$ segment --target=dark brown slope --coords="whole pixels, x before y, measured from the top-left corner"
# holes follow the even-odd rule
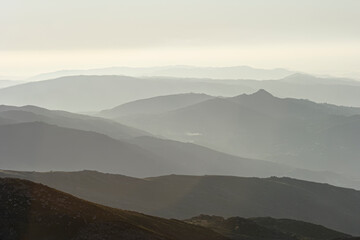
[[[239,217],[224,218],[218,216],[201,215],[184,221],[190,223],[206,227],[222,234],[234,240],[242,240],[246,239],[251,240],[323,240],[329,240],[339,238],[347,238],[352,236],[329,229],[322,226],[305,222],[287,219],[261,218],[254,218],[250,219]]]
[[[190,239],[199,240],[221,240],[225,238],[211,231],[201,227],[197,227],[177,220],[167,220],[155,217],[147,216],[142,214],[110,208],[85,201],[72,196],[39,184],[24,180],[14,179],[0,179],[0,239],[5,240],[14,240],[21,239],[34,240],[51,239],[55,240],[72,239],[83,239],[89,240],[94,239],[153,240],[186,240]]]
[[[287,178],[252,178],[217,176],[183,176],[175,175],[152,178],[141,179],[89,171],[67,173],[63,172],[42,173],[1,171],[0,176],[9,177],[23,178],[42,183],[85,199],[109,206],[142,212],[152,215],[181,219],[185,219],[202,214],[214,215],[228,217],[236,216],[249,217],[268,217],[292,219],[323,225],[328,228],[353,235],[360,235],[359,225],[360,221],[360,192],[355,190],[336,187],[326,184],[322,184]]]

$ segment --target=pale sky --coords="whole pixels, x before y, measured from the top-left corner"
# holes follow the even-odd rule
[[[360,78],[360,0],[134,0],[0,0],[0,76],[28,76],[44,72],[66,69],[81,69],[117,66],[149,66],[172,65],[222,66],[245,65],[262,68],[285,68],[311,73],[353,77]]]

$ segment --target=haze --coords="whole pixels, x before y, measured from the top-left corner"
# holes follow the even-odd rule
[[[0,11],[0,76],[22,76],[27,77],[40,73],[62,69],[82,69],[115,66],[154,66],[183,64],[201,66],[224,66],[247,65],[263,68],[273,68],[280,67],[309,73],[360,78],[358,63],[360,59],[360,31],[358,27],[360,2],[356,0],[331,0],[303,1],[283,0],[265,1],[261,0],[247,1],[226,0],[222,1],[186,0],[182,1],[142,0],[69,1],[14,0],[3,2]]]

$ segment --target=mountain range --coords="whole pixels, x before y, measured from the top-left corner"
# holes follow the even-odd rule
[[[260,89],[265,89],[280,97],[289,97],[307,99],[321,103],[328,103],[347,106],[360,107],[360,82],[350,79],[328,78],[323,78],[315,77],[303,74],[295,74],[288,77],[262,81],[254,80],[230,80],[224,79],[220,80],[205,78],[144,77],[131,77],[111,75],[88,75],[66,76],[54,79],[50,78],[41,81],[29,82],[1,89],[0,90],[0,101],[2,104],[19,106],[28,105],[34,105],[51,109],[55,109],[76,112],[95,112],[106,109],[110,109],[122,104],[132,101],[164,95],[187,93],[191,92],[207,94],[213,96],[223,96],[228,97],[245,93],[249,94]]]
[[[160,113],[146,111],[142,114],[138,113],[124,116],[120,111],[113,112],[114,116],[120,116],[113,119],[130,126],[135,127],[166,138],[198,144],[223,152],[252,159],[262,159],[294,166],[300,168],[322,171],[330,171],[348,174],[348,176],[357,176],[360,166],[358,160],[360,153],[356,143],[360,141],[360,108],[338,106],[327,104],[320,104],[307,100],[275,97],[265,90],[260,90],[253,94],[243,94],[235,97],[225,98],[217,97],[187,106]],[[131,106],[136,103],[128,103],[127,106]],[[136,105],[137,110],[142,109]],[[167,102],[166,97],[162,101]],[[117,110],[122,109],[121,105]],[[153,102],[150,98],[149,102]]]
[[[163,77],[192,78],[203,78],[226,79],[255,79],[260,80],[277,79],[285,77],[294,73],[295,72],[284,69],[262,69],[245,66],[221,67],[205,67],[183,66],[166,66],[162,67],[150,67],[146,68],[126,67],[117,67],[97,69],[79,70],[65,70],[37,75],[27,79],[33,81],[43,80],[76,75],[123,75],[137,77],[152,76]]]
[[[360,181],[354,178],[332,172],[320,171],[314,171],[298,168],[288,165],[241,157],[216,151],[209,148],[190,143],[185,143],[152,136],[148,133],[109,120],[61,111],[53,111],[33,106],[18,107],[8,106],[0,106],[0,129],[3,133],[0,137],[2,143],[1,152],[3,169],[45,171],[56,170],[73,171],[85,169],[100,170],[106,172],[119,173],[139,177],[157,176],[166,174],[213,175],[230,175],[252,177],[288,176],[302,179],[333,184],[337,186],[342,186],[360,189]],[[172,101],[165,101],[167,109],[172,106]],[[178,100],[189,95],[175,95]],[[151,104],[144,109],[152,110]],[[176,106],[184,101],[175,101]],[[137,110],[141,110],[141,103]]]

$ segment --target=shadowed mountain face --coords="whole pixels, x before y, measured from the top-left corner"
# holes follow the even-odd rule
[[[0,239],[5,240],[15,240],[19,239],[38,240],[52,239],[56,240],[71,239],[106,239],[113,240],[117,239],[132,240],[142,239],[151,240],[182,240],[193,239],[206,240],[210,239],[221,240],[225,238],[209,230],[189,224],[174,220],[167,220],[159,218],[147,216],[142,214],[115,209],[91,203],[74,197],[42,185],[23,180],[15,179],[0,179]]]
[[[215,98],[183,108],[159,114],[136,115],[120,118],[120,122],[143,129],[152,133],[176,140],[191,142],[225,152],[250,158],[269,160],[280,163],[284,163],[307,169],[333,171],[356,176],[360,167],[358,159],[360,155],[359,149],[355,143],[360,142],[360,109],[324,104],[317,104],[306,100],[288,99],[278,98],[263,90],[250,95],[242,95],[230,98]]]
[[[62,172],[43,173],[2,171],[0,176],[22,178],[42,183],[85,199],[110,206],[142,212],[153,215],[172,218],[185,219],[202,214],[214,215],[228,217],[236,216],[249,217],[268,217],[294,219],[322,225],[328,228],[354,235],[359,235],[360,209],[360,191],[336,187],[329,185],[309,182],[286,178],[269,178],[265,179],[217,176],[180,176],[176,175],[152,178],[140,179],[88,171],[68,173]]]
[[[289,240],[327,240],[339,238],[346,238],[351,236],[323,227],[322,226],[295,220],[267,218],[257,218],[247,219],[239,217],[233,217],[226,219],[225,218],[216,216],[202,215],[186,220],[186,222],[209,228],[223,235],[235,240],[245,239],[252,240],[282,240],[280,239]]]

